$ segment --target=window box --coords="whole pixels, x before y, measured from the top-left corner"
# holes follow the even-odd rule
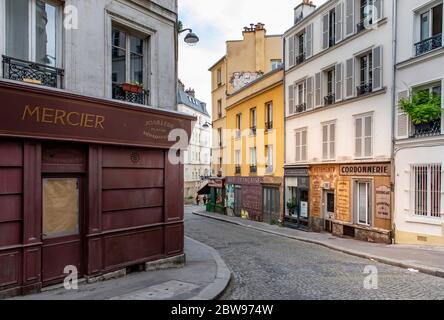
[[[141,85],[128,83],[123,83],[122,85],[122,89],[125,91],[133,93],[137,93],[139,94],[143,92],[143,87]]]
[[[428,123],[414,125],[413,136],[415,138],[423,137],[436,136],[441,134],[441,119],[437,119]]]
[[[335,103],[335,94],[330,94],[324,97],[324,105],[331,105]]]
[[[363,96],[369,94],[373,92],[373,86],[371,82],[367,83],[364,83],[357,87],[357,95],[359,96]]]
[[[439,34],[435,36],[424,40],[417,43],[415,45],[416,56],[421,55],[438,48],[442,47],[442,34]]]

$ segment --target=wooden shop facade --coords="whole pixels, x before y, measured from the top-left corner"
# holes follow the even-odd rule
[[[169,161],[170,148],[176,143],[168,140],[173,129],[184,129],[190,137],[192,117],[173,112],[135,106],[118,102],[81,96],[59,91],[0,81],[0,295],[13,295],[37,292],[43,287],[63,282],[66,266],[76,266],[80,277],[88,279],[133,267],[141,267],[146,263],[169,258],[182,257],[184,252],[183,195],[177,194],[183,192],[183,165]]]

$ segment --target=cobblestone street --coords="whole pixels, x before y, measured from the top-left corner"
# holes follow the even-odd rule
[[[233,273],[233,281],[222,299],[269,299],[273,300],[292,299],[296,300],[317,299],[444,299],[444,279],[389,266],[337,252],[323,247],[268,234],[226,223],[193,215],[192,211],[198,207],[185,207],[186,217],[185,227],[187,236],[211,246],[217,250]],[[373,290],[364,289],[365,269],[369,265],[377,267],[378,273],[378,289]]]

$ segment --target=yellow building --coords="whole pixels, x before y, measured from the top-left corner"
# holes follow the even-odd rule
[[[283,206],[284,146],[284,91],[283,82],[284,74],[281,67],[266,74],[230,95],[227,100],[226,120],[227,128],[233,129],[228,132],[226,137],[229,162],[226,167],[227,213],[253,220],[274,223],[282,221]]]
[[[210,67],[212,86],[213,143],[212,158],[212,175],[221,177],[227,175],[228,153],[226,145],[225,132],[227,125],[226,117],[227,97],[240,89],[249,83],[277,68],[282,64],[283,58],[282,36],[278,35],[268,36],[263,24],[260,23],[244,28],[242,40],[226,41],[226,55]]]

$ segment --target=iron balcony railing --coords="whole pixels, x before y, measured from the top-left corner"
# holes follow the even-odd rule
[[[359,33],[367,29],[366,27],[371,25],[373,23],[371,18],[370,20],[368,20],[364,19],[360,21],[357,25],[357,33]]]
[[[306,111],[307,110],[307,106],[306,103],[301,103],[303,104],[296,105],[294,111],[295,109],[295,114],[301,113]]]
[[[418,125],[414,125],[414,129],[412,131],[412,138],[416,138],[427,137],[436,136],[441,134],[441,119],[437,119],[437,120],[427,123]]]
[[[331,105],[335,103],[335,94],[331,93],[324,97],[324,105]]]
[[[435,49],[442,47],[442,33],[432,37],[419,42],[415,44],[416,54],[417,56],[428,52]]]
[[[256,126],[254,126],[250,128],[250,131],[251,135],[256,135],[257,130]]]
[[[304,62],[306,58],[306,54],[304,53],[302,53],[297,56],[296,57],[296,65],[298,65]]]
[[[372,84],[372,82],[367,82],[369,83],[364,83],[357,87],[357,95],[360,96],[366,95],[372,93],[373,89]]]
[[[3,78],[18,81],[24,81],[22,82],[37,84],[55,88],[62,88],[63,77],[64,75],[64,70],[50,66],[15,58],[7,56],[2,56]]]
[[[272,130],[273,128],[273,122],[271,121],[265,123],[265,128],[268,130]]]
[[[235,169],[235,173],[236,175],[240,175],[241,173],[241,166],[236,166]]]
[[[124,101],[137,104],[146,105],[148,101],[149,93],[149,91],[143,89],[141,92],[133,92],[124,90],[122,85],[120,84],[113,84],[112,87],[112,98],[118,100]]]

